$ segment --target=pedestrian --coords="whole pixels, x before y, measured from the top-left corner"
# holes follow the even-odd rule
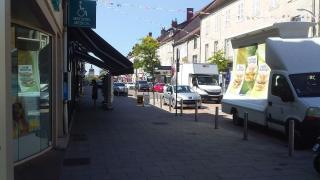
[[[92,99],[94,103],[94,106],[96,106],[96,101],[98,97],[98,88],[96,80],[92,80],[92,84],[91,82],[92,88]]]

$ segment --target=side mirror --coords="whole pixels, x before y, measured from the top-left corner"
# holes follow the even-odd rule
[[[196,81],[193,81],[193,86],[198,87],[198,85]]]

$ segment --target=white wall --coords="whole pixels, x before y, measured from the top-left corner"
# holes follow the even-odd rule
[[[172,62],[173,52],[173,46],[172,48],[173,41],[170,41],[166,43],[161,45],[158,50],[157,53],[159,57],[161,64],[161,66],[171,66]]]
[[[201,24],[201,62],[205,62],[205,45],[209,44],[209,56],[212,56],[214,52],[214,42],[218,41],[218,49],[225,50],[226,46],[225,42],[229,40],[230,38],[270,26],[277,22],[284,22],[291,21],[291,18],[298,15],[304,16],[304,21],[311,21],[311,17],[309,13],[296,10],[302,8],[312,10],[312,0],[296,0],[292,1],[286,0],[239,0],[213,13],[202,19]],[[239,16],[239,8],[242,2],[243,4],[243,17]],[[317,0],[316,9],[319,9],[319,0]],[[231,53],[229,56],[232,56],[232,49],[229,49],[227,53]],[[277,2],[273,6],[272,2]],[[320,14],[317,10],[315,14]],[[229,46],[231,48],[230,43]]]

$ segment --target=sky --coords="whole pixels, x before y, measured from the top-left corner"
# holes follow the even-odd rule
[[[194,8],[195,11],[198,11],[213,0],[97,0],[97,12],[96,27],[95,31],[110,44],[125,56],[130,52],[134,44],[138,43],[140,39],[152,32],[154,37],[158,37],[162,27],[170,28],[172,20],[177,19],[179,24],[180,23],[186,20],[186,8]],[[96,69],[96,74],[100,72]]]

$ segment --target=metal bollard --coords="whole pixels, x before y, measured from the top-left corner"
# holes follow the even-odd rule
[[[218,129],[218,123],[219,111],[219,107],[216,107],[215,110],[215,122],[214,120],[215,124],[215,129]]]
[[[145,100],[144,91],[143,94],[143,99],[142,103],[143,101],[142,106],[145,107]]]
[[[162,98],[160,96],[160,107],[162,110]]]
[[[159,102],[159,93],[157,91],[156,96],[157,102]]]
[[[195,120],[197,123],[198,119],[197,120],[198,113],[198,102],[196,100],[195,105]]]
[[[155,94],[153,90],[153,104],[155,107]]]
[[[180,107],[181,105],[180,110],[180,116],[184,115],[183,114],[183,99],[181,99],[180,102]]]
[[[248,140],[248,114],[246,111],[244,114],[244,120],[243,124],[244,128],[243,140]]]
[[[294,132],[295,124],[294,120],[290,120],[289,123],[289,143],[288,141],[289,145],[289,152],[288,152],[290,157],[292,157],[294,152]]]
[[[169,97],[169,110],[171,113],[171,108],[172,100],[171,99],[173,98]]]

